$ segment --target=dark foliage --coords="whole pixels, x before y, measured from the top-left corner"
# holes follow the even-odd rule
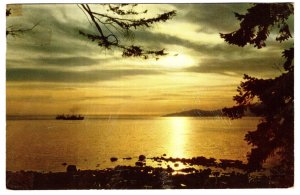
[[[231,44],[237,45],[242,47],[248,44],[253,44],[254,47],[261,48],[266,46],[265,42],[269,35],[272,28],[277,27],[279,30],[279,34],[275,40],[282,42],[292,37],[287,22],[288,17],[292,14],[294,9],[292,4],[284,3],[280,3],[278,4],[256,4],[252,7],[247,10],[247,14],[243,15],[235,13],[236,18],[241,21],[239,29],[233,32],[226,34],[220,33],[221,37],[225,39],[225,41]]]
[[[11,9],[6,9],[6,16],[7,16],[11,15]]]
[[[152,56],[158,59],[159,56],[163,56],[167,54],[164,49],[158,50],[147,50],[138,45],[129,45],[122,43],[121,37],[132,34],[132,30],[141,27],[149,28],[153,24],[161,22],[165,22],[175,16],[176,14],[175,10],[163,13],[155,17],[149,18],[140,17],[144,14],[148,12],[148,9],[141,12],[137,12],[133,9],[138,5],[136,4],[123,4],[117,5],[105,4],[101,4],[103,7],[102,11],[98,12],[93,11],[88,4],[82,4],[79,6],[88,17],[91,21],[91,23],[97,30],[97,32],[92,34],[80,31],[79,32],[80,34],[85,36],[92,41],[96,41],[98,45],[106,49],[110,49],[113,47],[121,49],[123,52],[122,57],[141,57],[147,59]]]
[[[224,108],[223,112],[233,119],[243,117],[246,109],[251,109],[251,111],[263,117],[258,125],[256,130],[247,133],[245,137],[246,141],[254,147],[248,155],[248,165],[249,171],[259,170],[263,164],[270,156],[275,155],[280,157],[280,165],[281,173],[289,177],[284,181],[293,184],[294,154],[294,61],[294,48],[283,50],[283,56],[286,60],[283,65],[284,71],[280,76],[270,79],[260,79],[249,76],[245,74],[244,78],[237,90],[238,94],[233,98],[237,105],[231,108]],[[279,30],[279,34],[276,40],[280,42],[286,40],[292,36],[286,23],[289,16],[293,14],[293,5],[289,3],[283,4],[255,4],[245,15],[235,14],[241,22],[240,29],[228,34],[221,34],[221,36],[226,42],[240,46],[244,46],[249,43],[258,48],[264,47],[271,28],[278,24]]]

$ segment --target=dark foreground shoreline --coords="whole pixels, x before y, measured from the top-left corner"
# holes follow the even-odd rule
[[[236,188],[283,188],[292,187],[291,177],[287,177],[279,174],[270,176],[263,174],[252,174],[245,172],[245,165],[241,161],[229,160],[222,160],[218,164],[214,158],[208,159],[204,157],[200,157],[189,159],[168,158],[160,157],[149,158],[155,161],[165,161],[174,163],[179,162],[191,165],[201,165],[208,168],[197,169],[189,167],[175,170],[168,166],[167,168],[146,166],[144,158],[140,158],[136,163],[136,166],[119,166],[102,170],[77,170],[76,165],[69,165],[65,172],[45,173],[30,171],[6,172],[6,184],[8,189],[19,190],[43,190],[66,189],[213,189]],[[223,170],[224,171],[216,171],[216,167]]]

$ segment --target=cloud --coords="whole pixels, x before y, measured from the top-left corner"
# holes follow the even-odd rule
[[[35,58],[15,59],[7,59],[7,66],[10,67],[16,66],[23,67],[27,66],[46,67],[71,67],[88,66],[105,63],[111,60],[112,59],[102,58],[97,58],[99,59],[81,56],[74,57],[45,57]]]
[[[29,96],[28,95],[24,96],[15,96],[7,97],[7,101],[14,101],[31,102],[49,102],[54,100],[52,96],[48,95],[33,95]]]
[[[62,71],[54,70],[40,69],[18,68],[9,68],[6,72],[7,81],[13,81],[26,82],[30,81],[47,82],[51,82],[74,83],[82,83],[102,81],[110,80],[114,80],[130,76],[143,75],[153,75],[162,74],[161,72],[153,70],[137,69],[130,69],[108,70],[80,71]]]
[[[201,43],[201,40],[194,42],[188,40],[183,37],[183,38],[162,33],[154,33],[150,31],[144,31],[142,32],[138,32],[136,37],[138,42],[145,42],[148,40],[150,47],[157,48],[164,48],[168,45],[173,45],[185,47],[185,48],[194,50],[196,53],[201,54],[207,56],[214,56],[212,57],[224,56],[228,57],[235,56],[243,56],[248,55],[246,56],[252,55],[254,56],[261,52],[251,46],[241,47],[240,47],[233,45],[226,44],[225,42],[221,44],[205,44]],[[216,35],[217,38],[220,35]],[[263,49],[266,50],[268,49]]]
[[[230,59],[222,59],[224,60],[216,59],[206,59],[204,62],[200,63],[196,66],[190,67],[184,70],[190,72],[205,73],[213,73],[232,76],[239,76],[245,74],[254,74],[260,76],[271,76],[278,75],[282,69],[278,69],[283,62],[283,59],[277,57],[281,56],[274,57],[265,57],[257,58],[253,57],[253,58],[238,59],[234,60]]]
[[[219,39],[221,42],[217,44],[215,43],[208,43],[199,37],[199,40],[191,41],[190,37],[178,36],[171,35],[167,32],[159,33],[151,31],[137,31],[136,36],[136,41],[139,43],[144,43],[153,48],[166,48],[167,45],[171,45],[182,46],[188,49],[194,50],[195,52],[211,56],[224,56],[232,58],[232,56],[244,56],[249,57],[250,55],[255,56],[262,51],[283,50],[287,45],[291,45],[293,40],[280,43],[274,40],[277,32],[278,34],[278,29],[272,31],[267,43],[268,47],[260,50],[258,50],[251,45],[240,47],[228,44],[222,39],[220,37],[219,33],[229,33],[239,28],[239,21],[234,17],[234,12],[245,13],[248,8],[252,7],[252,4],[246,3],[228,3],[226,4],[173,4],[177,12],[177,16],[171,21],[169,21],[175,25],[179,22],[188,24],[199,25],[197,32],[206,34],[211,36],[215,36],[215,39]],[[291,16],[289,20],[290,25],[290,29],[293,35],[293,16]],[[190,29],[184,29],[179,25],[178,27],[179,31],[190,31]],[[266,51],[265,55],[269,55]]]
[[[77,57],[55,57],[57,58],[43,57],[30,60],[33,61],[38,64],[42,65],[55,66],[72,66],[70,67],[77,66],[85,66],[97,64],[106,62],[112,59],[98,59],[87,57],[79,56]]]
[[[31,32],[25,35],[21,38],[14,39],[8,38],[7,56],[8,80],[19,81],[54,81],[61,82],[91,82],[114,79],[131,75],[146,74],[155,74],[159,73],[152,70],[137,70],[132,66],[132,70],[124,70],[120,71],[114,70],[88,71],[79,72],[63,71],[61,69],[66,67],[75,68],[79,66],[86,66],[105,63],[108,67],[112,63],[122,58],[110,55],[106,56],[104,50],[95,43],[88,40],[84,37],[78,34],[78,30],[82,30],[86,32],[91,32],[94,30],[81,10],[75,5],[47,4],[49,5],[24,5],[23,16],[8,18],[8,23],[19,23],[25,26],[31,26],[40,20],[40,24]],[[224,42],[219,44],[211,43],[204,44],[201,40],[197,41],[191,41],[186,37],[182,37],[171,35],[167,32],[157,33],[150,30],[137,30],[135,38],[135,42],[139,44],[151,47],[152,49],[171,48],[174,46],[178,46],[186,48],[183,52],[193,55],[195,61],[200,60],[199,65],[187,68],[185,71],[208,73],[214,73],[230,75],[231,73],[240,74],[245,72],[266,71],[270,73],[273,71],[271,58],[274,58],[274,51],[281,51],[284,46],[293,43],[276,44],[270,40],[268,47],[260,50],[255,49],[251,46],[247,46],[243,48],[227,44]],[[216,38],[220,38],[218,33],[235,30],[238,26],[238,22],[234,16],[233,11],[238,12],[244,12],[252,4],[171,4],[177,11],[177,16],[168,22],[176,25],[180,22],[192,23],[200,27],[197,30],[209,34],[216,34]],[[50,66],[58,70],[42,70],[41,67]],[[32,68],[33,66],[38,69],[24,69],[28,66]],[[190,29],[182,29],[178,26],[181,31]],[[205,59],[205,63],[200,61]],[[108,51],[109,54],[114,51]],[[189,53],[192,49],[193,53]],[[254,58],[258,58],[255,62]]]
[[[75,4],[69,5],[51,4],[43,5],[40,4],[36,5],[23,5],[23,15],[19,17],[7,17],[7,26],[12,25],[17,27],[28,28],[38,23],[38,25],[31,31],[29,31],[16,38],[9,36],[7,38],[7,59],[14,59],[19,52],[23,58],[35,56],[51,57],[55,58],[59,56],[73,55],[88,56],[93,56],[101,54],[105,55],[104,49],[100,47],[94,42],[92,42],[85,37],[79,34],[79,30],[87,32],[92,32],[93,30],[85,16]]]
[[[195,24],[199,26],[198,32],[213,33],[218,32],[224,33],[228,33],[233,31],[239,28],[239,22],[235,16],[234,12],[241,14],[245,14],[249,8],[253,7],[253,3],[201,3],[197,4],[173,4],[177,12],[177,20],[178,20]],[[292,33],[293,33],[294,25],[294,20],[292,15],[288,21]]]
[[[24,6],[25,12],[22,20],[26,26],[31,26],[40,21],[40,24],[31,32],[25,35],[23,40],[12,40],[7,43],[12,47],[8,47],[8,54],[15,52],[16,50],[20,50],[30,54],[32,53],[45,55],[50,57],[62,55],[72,55],[91,56],[105,53],[103,48],[99,47],[96,43],[88,40],[77,32],[81,30],[87,32],[93,32],[93,28],[89,24],[88,20],[80,10],[74,5],[57,6],[51,5],[33,5],[29,6]],[[182,37],[171,36],[163,33],[155,33],[148,31],[139,30],[135,33],[136,43],[143,45],[150,45],[152,48],[157,49],[164,48],[167,44],[183,46],[187,48],[191,48],[199,52],[208,52],[217,49],[211,45],[206,45],[188,41]],[[218,5],[188,4],[182,4],[178,5],[174,4],[180,14],[169,22],[176,25],[178,21],[184,20],[188,23],[201,23],[201,20],[194,21],[195,17],[191,17],[190,14],[194,14],[203,15],[199,13],[205,12],[204,17],[208,14],[215,14],[206,10],[217,9],[213,7],[228,7],[228,5]],[[77,15],[80,19],[75,20],[72,13]],[[206,22],[210,23],[210,19]],[[11,52],[10,48],[14,48]],[[225,22],[219,22],[223,24]],[[108,51],[109,53],[113,51]]]
[[[42,85],[39,83],[33,83],[11,82],[7,82],[6,85],[8,90],[13,90],[11,89],[18,90],[22,90],[37,91],[41,92],[42,91],[47,91],[51,90],[60,91],[76,91],[78,88],[78,86],[70,87],[69,83],[65,85],[63,84],[58,85],[57,83],[43,83],[43,85]]]
[[[198,31],[210,33],[215,32],[224,32],[236,30],[234,29],[238,27],[238,22],[235,17],[233,12],[244,13],[247,8],[251,7],[251,4],[247,3],[230,3],[224,4],[220,3],[216,4],[209,3],[203,4],[174,4],[177,10],[179,20],[189,22],[195,24],[199,26],[199,30]]]
[[[107,95],[105,96],[89,96],[83,97],[79,100],[84,100],[88,101],[90,100],[105,99],[130,99],[134,97],[130,95]]]

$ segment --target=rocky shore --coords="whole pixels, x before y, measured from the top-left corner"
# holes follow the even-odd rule
[[[214,158],[197,157],[189,159],[158,157],[147,158],[141,154],[134,166],[119,166],[102,170],[80,170],[74,165],[68,165],[65,172],[53,172],[44,173],[32,171],[21,171],[15,172],[7,171],[6,180],[7,188],[16,190],[49,189],[206,189],[241,188],[280,188],[291,187],[290,183],[281,182],[286,181],[284,176],[276,175],[269,176],[262,174],[251,174],[246,171],[246,165],[239,161],[222,159],[219,163]],[[173,163],[172,167],[169,165],[165,168],[159,167],[146,166],[146,159],[151,161]],[[178,163],[185,165],[183,168],[174,169],[173,167],[178,167]],[[112,157],[111,161],[117,161],[119,158]],[[200,165],[203,168],[196,168]]]

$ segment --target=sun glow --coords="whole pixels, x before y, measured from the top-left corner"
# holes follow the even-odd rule
[[[182,68],[186,68],[194,65],[194,60],[189,56],[182,54],[174,54],[176,55],[171,55],[167,57],[161,59],[157,61],[157,65],[158,64],[164,67],[169,68],[175,68],[179,69]]]

